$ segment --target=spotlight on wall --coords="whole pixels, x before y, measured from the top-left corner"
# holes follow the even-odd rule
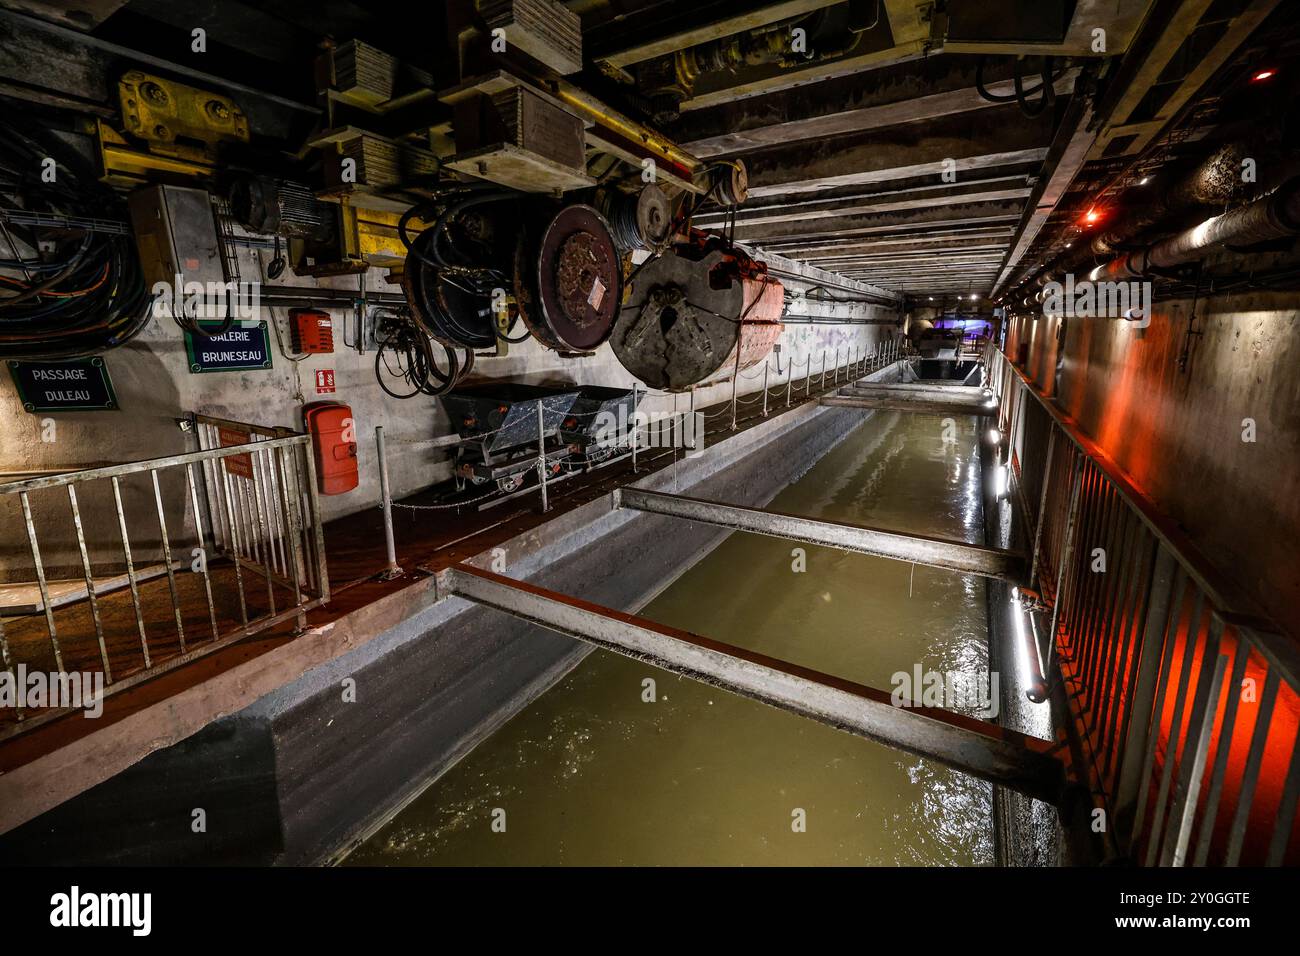
[[[1002,436],[1000,430],[996,427],[990,429],[987,434],[988,440],[992,445],[1000,445]]]

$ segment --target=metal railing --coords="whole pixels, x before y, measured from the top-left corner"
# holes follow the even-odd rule
[[[13,540],[26,539],[37,599],[21,613],[0,608],[0,665],[17,677],[19,668],[102,677],[104,695],[112,694],[290,619],[305,627],[305,612],[329,600],[329,587],[315,469],[308,435],[194,415],[199,451],[160,458],[36,477],[0,485],[0,495],[17,497],[24,527]],[[32,728],[69,710],[52,705],[37,711],[15,708],[16,721],[0,726],[0,740]],[[77,569],[75,578],[56,582],[49,573],[63,564]],[[141,566],[145,553],[160,558],[156,564]],[[10,566],[10,578],[24,571]]]
[[[1037,589],[1046,625],[1038,649],[1048,678],[1060,681],[1085,761],[1085,779],[1108,820],[1105,835],[1109,853],[1142,865],[1226,865],[1294,862],[1296,809],[1300,786],[1296,728],[1300,659],[1293,642],[1246,605],[1173,523],[1159,514],[1129,479],[992,344],[985,355],[989,384],[999,398],[999,464],[1008,468],[1009,489],[1031,545],[1031,587]]]

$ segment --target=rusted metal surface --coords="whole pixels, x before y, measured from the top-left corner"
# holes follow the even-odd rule
[[[635,277],[610,341],[618,359],[632,374],[652,387],[679,391],[707,381],[719,381],[764,361],[783,329],[784,288],[779,281],[767,275],[765,268],[746,254],[697,234],[693,241],[643,266]]]

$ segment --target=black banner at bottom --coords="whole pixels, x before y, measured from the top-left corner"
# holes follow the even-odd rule
[[[911,948],[928,945],[979,945],[980,935],[991,945],[1055,945],[1125,937],[1178,945],[1193,935],[1227,946],[1259,930],[1280,941],[1294,909],[1294,872],[1261,870],[733,869],[529,870],[525,869],[331,869],[8,869],[4,908],[6,943],[50,935],[127,944],[148,938],[207,947],[221,942],[343,945],[352,940],[427,938],[430,945],[498,944],[507,935],[545,945],[593,937],[611,945],[669,945],[685,928],[734,945],[739,942],[831,944],[827,933],[851,934],[870,947],[887,941]]]

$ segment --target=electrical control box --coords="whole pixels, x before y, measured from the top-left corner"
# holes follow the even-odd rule
[[[292,348],[295,353],[331,353],[334,351],[331,315],[323,311],[314,309],[296,308],[290,310],[289,317]]]
[[[205,190],[166,185],[144,187],[131,193],[128,202],[146,286],[165,281],[170,287],[179,274],[184,282],[225,284],[227,277],[215,216],[209,193]]]

